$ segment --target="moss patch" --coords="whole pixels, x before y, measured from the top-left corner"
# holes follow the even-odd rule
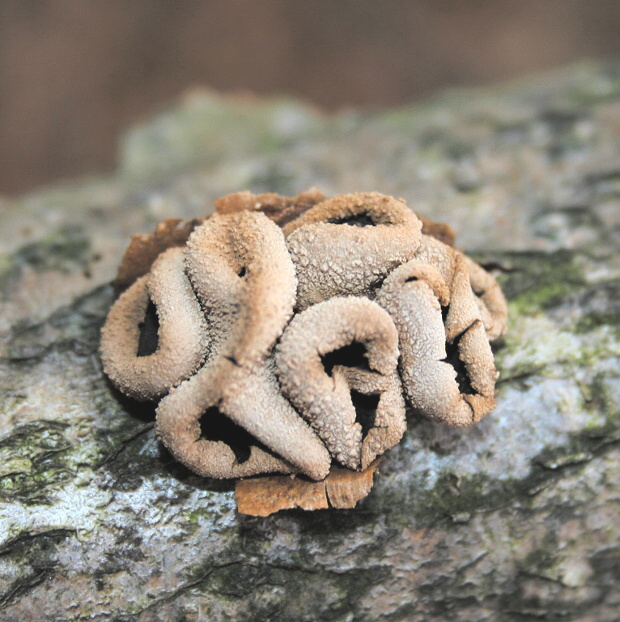
[[[90,239],[80,227],[70,226],[63,227],[32,243],[23,246],[11,255],[0,258],[0,297],[5,296],[17,286],[26,267],[38,272],[53,271],[67,274],[86,271],[90,262],[95,258],[92,256]]]
[[[512,313],[518,315],[547,310],[561,304],[567,295],[584,286],[585,279],[576,254],[570,251],[561,250],[552,253],[534,252],[505,253],[500,256],[474,255],[476,260],[491,268],[498,268],[500,272],[498,279],[506,296],[512,307]]]
[[[67,424],[54,421],[38,421],[13,428],[12,433],[0,442],[0,463],[4,464],[0,478],[0,497],[4,500],[19,500],[26,503],[42,504],[48,501],[46,489],[51,486],[55,486],[73,478],[70,456],[71,445],[65,434]]]

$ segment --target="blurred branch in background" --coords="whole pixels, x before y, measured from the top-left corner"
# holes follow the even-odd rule
[[[0,0],[0,193],[16,193],[59,178],[113,168],[117,137],[123,128],[192,86],[206,86],[225,91],[250,91],[260,94],[286,94],[302,97],[330,109],[351,106],[377,107],[408,102],[444,87],[481,84],[555,66],[583,57],[610,55],[620,51],[620,2],[613,0],[409,0],[274,1],[270,0],[109,0],[105,2],[66,0]]]

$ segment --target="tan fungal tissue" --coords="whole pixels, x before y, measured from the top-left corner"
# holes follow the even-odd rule
[[[402,439],[409,411],[450,426],[470,426],[492,411],[497,377],[490,342],[506,331],[506,301],[494,277],[454,247],[454,235],[448,226],[417,217],[401,200],[375,193],[355,193],[328,198],[314,189],[291,198],[270,194],[235,193],[218,200],[213,216],[188,222],[170,219],[159,224],[153,235],[134,236],[124,256],[115,284],[118,295],[102,330],[101,354],[105,372],[118,390],[137,400],[158,400],[156,432],[175,458],[203,477],[239,479],[236,492],[239,512],[263,516],[285,508],[351,507],[368,494],[379,457]]]

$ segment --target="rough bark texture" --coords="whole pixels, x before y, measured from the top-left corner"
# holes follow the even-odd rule
[[[4,620],[409,620],[615,620],[620,606],[620,338],[620,63],[580,66],[497,89],[443,95],[423,105],[374,114],[350,113],[326,119],[295,102],[226,100],[210,93],[197,93],[127,135],[117,175],[47,190],[13,202],[1,202],[0,261],[0,617]],[[235,513],[232,483],[201,480],[174,462],[155,439],[152,409],[121,398],[104,379],[97,353],[100,327],[112,300],[111,280],[131,233],[148,232],[164,217],[203,217],[217,197],[243,188],[292,194],[314,185],[328,194],[370,189],[402,197],[421,214],[453,225],[460,245],[498,273],[510,302],[510,331],[494,348],[501,375],[496,410],[472,429],[449,429],[412,417],[403,442],[387,454],[376,473],[374,491],[354,510],[286,511],[268,518],[248,518]]]

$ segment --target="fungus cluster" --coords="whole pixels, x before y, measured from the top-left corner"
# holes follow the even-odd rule
[[[120,391],[137,400],[158,400],[157,429],[160,439],[176,458],[203,477],[240,478],[267,473],[302,474],[313,480],[325,479],[333,463],[361,472],[401,439],[406,427],[406,407],[437,422],[453,426],[471,426],[493,409],[496,372],[489,342],[505,332],[506,303],[494,277],[454,247],[450,228],[417,217],[402,201],[376,193],[357,193],[327,198],[315,190],[290,198],[272,194],[235,193],[217,201],[214,216],[186,223],[170,219],[160,224],[152,236],[134,236],[120,267],[116,285],[119,295],[102,330],[101,353],[105,372]]]

